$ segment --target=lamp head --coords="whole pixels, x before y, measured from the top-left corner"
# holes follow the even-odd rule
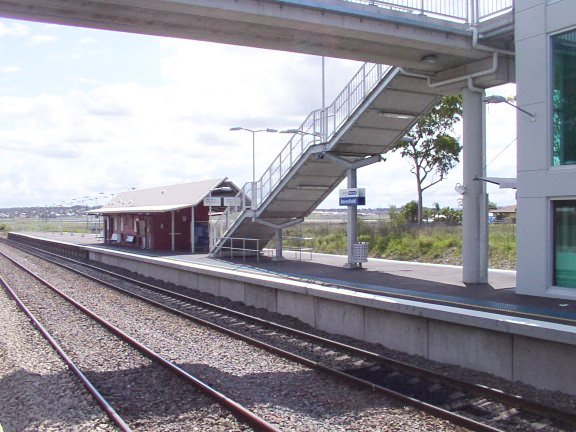
[[[504,96],[498,95],[491,95],[484,98],[483,97],[483,102],[488,103],[505,103],[508,101],[507,100]]]

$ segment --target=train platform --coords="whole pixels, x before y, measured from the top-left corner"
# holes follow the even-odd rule
[[[33,236],[70,243],[121,251],[149,257],[159,257],[177,262],[198,263],[213,267],[312,283],[412,300],[420,302],[438,304],[572,325],[576,325],[576,302],[549,298],[520,295],[515,293],[515,272],[504,270],[490,270],[488,284],[466,284],[462,282],[462,268],[458,266],[442,265],[379,259],[370,259],[361,270],[350,270],[343,267],[347,257],[343,256],[316,253],[299,256],[294,253],[286,252],[284,261],[276,262],[264,256],[257,260],[253,257],[244,259],[210,258],[205,254],[196,254],[150,251],[113,245],[104,245],[96,236],[70,233],[27,233]]]
[[[462,268],[455,266],[435,265],[374,259],[370,259],[363,270],[348,270],[343,267],[347,257],[313,253],[308,260],[293,259],[277,262],[265,257],[258,259],[213,259],[206,255],[151,252],[128,247],[105,245],[92,235],[49,233],[9,233],[10,239],[65,255],[126,269],[141,275],[220,297],[249,306],[292,317],[319,330],[381,345],[391,349],[442,363],[484,372],[513,381],[520,381],[536,387],[575,395],[576,370],[573,366],[576,361],[576,306],[570,301],[515,294],[515,272],[490,270],[488,284],[465,285],[461,281]]]

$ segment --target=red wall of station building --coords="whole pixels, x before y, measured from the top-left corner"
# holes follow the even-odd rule
[[[110,243],[114,233],[121,235],[121,244],[138,248],[160,250],[172,250],[172,216],[170,211],[165,213],[139,214],[120,214],[108,216],[111,229],[107,229],[105,224],[105,236],[106,242]],[[175,250],[191,250],[191,207],[174,211]],[[195,223],[208,221],[208,208],[202,205],[194,207],[194,219]],[[129,235],[134,237],[134,242],[128,242]]]

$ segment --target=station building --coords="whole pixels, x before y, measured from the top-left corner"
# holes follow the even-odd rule
[[[209,213],[223,211],[229,198],[234,199],[239,189],[226,178],[215,179],[175,185],[125,191],[116,195],[104,206],[88,213],[100,215],[104,218],[104,230],[103,235],[105,243],[132,247],[141,249],[170,251],[189,251],[193,253],[207,253],[210,245],[209,231]]]

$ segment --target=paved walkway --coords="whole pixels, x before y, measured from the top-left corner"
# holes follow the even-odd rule
[[[358,290],[376,291],[387,295],[435,303],[447,304],[459,307],[491,311],[498,313],[507,313],[576,325],[576,302],[572,301],[520,295],[515,293],[515,271],[489,270],[489,284],[465,284],[461,281],[462,275],[462,267],[372,259],[360,270],[351,270],[343,268],[347,257],[324,254],[313,254],[312,259],[292,260],[293,255],[287,253],[287,261],[275,262],[267,258],[261,258],[258,262],[255,258],[241,259],[210,259],[207,255],[164,252],[145,251],[132,248],[104,245],[92,235],[48,233],[29,233],[32,235],[66,242],[107,248],[150,256],[159,256],[177,261],[196,262],[217,267],[232,268],[243,271],[270,274],[280,277],[303,280],[333,286],[346,287]]]

